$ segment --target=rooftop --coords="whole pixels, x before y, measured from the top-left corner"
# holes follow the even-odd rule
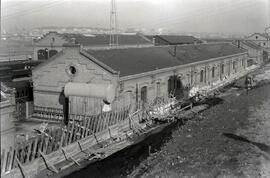
[[[230,44],[226,43],[220,44],[208,44],[192,45],[170,46],[147,47],[143,48],[132,48],[120,49],[88,50],[87,52],[88,54],[116,71],[120,71],[120,77],[128,76],[156,70],[159,69],[172,67],[187,64],[208,60],[214,58],[232,55],[241,53],[246,52],[246,50],[240,49]]]
[[[158,38],[159,38],[169,43],[170,44],[194,44],[195,42],[198,43],[202,43],[202,41],[192,36],[178,35],[157,35],[153,36],[148,36],[149,39]]]
[[[98,35],[86,36],[82,34],[67,34],[67,33],[62,35],[66,38],[75,40],[76,45],[77,44],[80,44],[84,46],[109,46],[110,37],[111,36],[106,34],[102,35]],[[129,34],[127,35],[121,34],[119,35],[118,36],[118,41],[119,45],[151,45],[151,41],[140,35],[134,34],[134,35]]]

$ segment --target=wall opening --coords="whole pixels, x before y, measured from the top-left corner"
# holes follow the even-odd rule
[[[50,58],[58,53],[58,51],[53,49],[54,50],[50,50],[49,53],[49,58]]]
[[[48,49],[46,48],[44,49],[43,49],[38,50],[37,54],[38,52],[37,56],[38,54],[38,60],[44,60],[48,59]]]
[[[176,97],[176,99],[182,99],[184,96],[184,88],[182,82],[180,78],[174,75],[175,76],[171,76],[168,81],[168,91],[169,95]]]
[[[142,106],[144,109],[144,107],[147,102],[147,86],[145,86],[141,88],[141,98]]]

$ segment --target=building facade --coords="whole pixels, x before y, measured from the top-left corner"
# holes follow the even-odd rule
[[[34,105],[40,107],[62,109],[61,94],[66,83],[70,82],[83,83],[101,83],[114,84],[116,87],[116,98],[112,105],[113,109],[117,110],[125,106],[132,106],[133,111],[147,103],[153,102],[158,97],[167,97],[174,96],[178,99],[184,99],[192,87],[199,87],[212,86],[219,82],[223,82],[236,75],[244,71],[247,66],[247,52],[229,44],[203,44],[195,46],[193,45],[179,46],[114,49],[94,50],[85,50],[78,47],[71,46],[67,47],[60,53],[34,69],[33,74],[34,96]],[[100,111],[101,104],[103,103],[101,99],[80,97],[70,97],[70,112],[76,114],[93,114]]]
[[[59,52],[63,50],[64,46],[63,45],[68,43],[71,44],[76,44],[81,46],[82,48],[87,49],[102,49],[111,48],[109,44],[110,36],[107,34],[100,35],[102,34],[96,35],[86,36],[82,34],[70,34],[66,33],[62,34],[52,31],[53,32],[49,32],[39,39],[34,42],[34,60],[46,60],[50,58]],[[119,42],[118,46],[122,48],[125,47],[125,48],[136,47],[142,47],[153,46],[153,45],[149,39],[141,35],[137,34],[120,34],[122,35],[118,35],[118,40]]]

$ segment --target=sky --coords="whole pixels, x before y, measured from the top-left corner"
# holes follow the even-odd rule
[[[118,17],[119,28],[127,28],[164,29],[172,31],[195,32],[201,32],[242,33],[263,32],[265,27],[270,25],[270,0],[116,0]],[[98,27],[109,28],[110,20],[110,0],[2,0],[2,29],[8,30],[21,29],[30,29],[35,27],[50,26],[71,26]]]

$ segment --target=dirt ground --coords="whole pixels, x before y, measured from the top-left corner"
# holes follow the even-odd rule
[[[266,85],[249,91],[248,95],[243,89],[232,89],[222,95],[223,103],[215,106],[198,115],[194,119],[183,126],[176,128],[172,133],[172,137],[163,145],[159,151],[153,152],[132,171],[127,177],[201,177],[213,178],[232,177],[270,177],[270,85]],[[262,144],[269,149],[268,153],[255,145],[247,142],[226,137],[223,133],[229,133],[244,137],[253,142],[257,142]]]
[[[143,142],[121,151],[104,160],[88,166],[85,168],[66,176],[66,178],[81,177],[79,178],[100,177],[127,177],[131,178],[135,177],[152,178],[167,177],[222,178],[246,177],[255,178],[270,178],[270,93],[270,85],[268,84],[249,91],[248,93],[240,87],[236,88],[232,88],[220,95],[222,102],[199,114],[193,119],[189,121],[184,125],[174,125],[161,133],[152,136]],[[225,134],[241,136],[239,140],[225,136]],[[256,74],[262,74],[261,71]],[[245,138],[250,140],[246,142]]]

